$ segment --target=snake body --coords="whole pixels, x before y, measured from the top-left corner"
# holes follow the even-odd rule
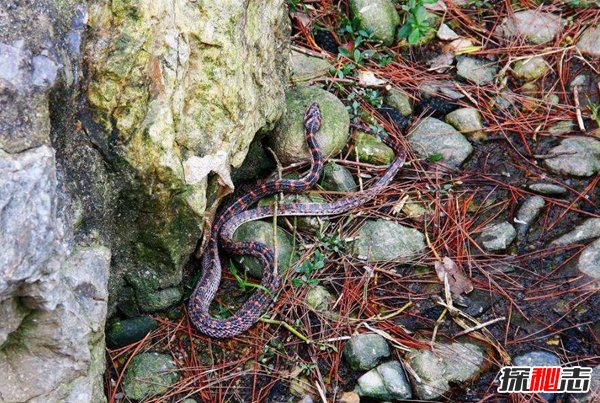
[[[384,140],[395,149],[396,155],[395,159],[378,181],[367,190],[327,203],[293,203],[247,209],[261,198],[280,192],[289,193],[300,193],[315,185],[319,178],[323,165],[323,158],[315,137],[321,123],[321,116],[318,104],[312,103],[306,112],[304,122],[305,133],[311,156],[311,167],[308,173],[300,179],[283,179],[259,182],[256,186],[246,191],[218,216],[213,223],[207,248],[202,257],[202,274],[189,301],[189,317],[194,326],[201,332],[211,337],[220,338],[233,337],[243,332],[256,323],[272,301],[272,296],[280,289],[281,279],[276,270],[273,251],[262,243],[249,241],[235,241],[232,236],[242,223],[275,215],[282,216],[317,216],[334,215],[346,212],[363,204],[374,198],[393,178],[405,161],[405,153],[389,137]],[[213,318],[209,312],[209,307],[216,294],[221,278],[221,265],[218,253],[219,240],[224,249],[233,253],[255,256],[263,268],[262,288],[257,289],[234,315],[226,319]]]

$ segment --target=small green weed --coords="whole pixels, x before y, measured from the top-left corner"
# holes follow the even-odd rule
[[[232,262],[230,262],[229,269],[232,274],[236,280],[240,289],[244,292],[249,292],[254,290],[251,289],[261,289],[272,297],[273,297],[272,292],[260,284],[256,284],[249,282],[246,273],[243,278],[238,274],[238,270]]]
[[[416,44],[425,36],[430,32],[432,28],[430,24],[431,17],[425,8],[425,4],[431,4],[436,2],[436,0],[409,0],[406,5],[402,5],[402,9],[407,12],[407,17],[405,22],[398,32],[398,36],[407,40],[409,44]]]
[[[302,286],[306,285],[311,286],[315,286],[319,284],[319,280],[310,278],[311,275],[325,266],[325,257],[321,252],[317,250],[314,254],[313,258],[304,262],[303,264],[296,268],[295,272],[303,275],[301,277],[292,279],[292,286]]]

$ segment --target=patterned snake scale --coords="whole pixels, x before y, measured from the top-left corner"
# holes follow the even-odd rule
[[[219,214],[212,225],[210,238],[202,258],[202,274],[190,299],[188,311],[190,319],[195,327],[202,333],[215,338],[224,338],[233,337],[245,331],[256,323],[271,303],[281,284],[281,279],[277,272],[274,262],[274,253],[265,244],[249,241],[233,241],[233,235],[236,229],[245,222],[272,216],[323,216],[340,214],[355,208],[374,198],[393,178],[404,163],[406,156],[403,150],[388,136],[383,140],[394,148],[396,155],[395,159],[378,181],[368,189],[329,203],[293,203],[246,209],[260,199],[276,193],[301,193],[315,185],[319,178],[323,165],[323,156],[314,137],[321,125],[321,116],[318,104],[312,103],[306,111],[304,122],[307,141],[311,155],[311,168],[304,177],[297,179],[284,179],[261,181],[241,194],[233,203]],[[223,248],[232,253],[255,256],[259,261],[264,273],[261,284],[270,293],[258,288],[234,315],[226,319],[219,319],[210,316],[209,307],[216,294],[221,278],[221,264],[218,253],[218,243],[219,239]]]

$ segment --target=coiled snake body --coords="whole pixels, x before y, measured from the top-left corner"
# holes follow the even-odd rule
[[[271,302],[272,298],[280,288],[281,279],[276,270],[273,251],[262,243],[249,241],[233,241],[233,235],[236,229],[245,222],[259,219],[275,215],[275,208],[277,216],[320,216],[340,214],[363,204],[374,198],[393,178],[405,161],[405,154],[389,136],[383,139],[395,149],[396,157],[386,171],[375,184],[368,189],[329,203],[294,203],[246,209],[260,199],[279,192],[290,193],[300,193],[315,185],[319,178],[323,165],[323,157],[314,136],[321,126],[321,116],[318,104],[312,103],[306,112],[304,122],[306,137],[311,156],[311,169],[304,177],[297,179],[283,179],[258,182],[255,188],[248,190],[238,198],[216,218],[212,226],[207,248],[202,257],[202,273],[189,302],[189,317],[195,327],[201,332],[211,337],[220,338],[233,337],[245,331],[258,321]],[[220,282],[222,269],[218,253],[218,243],[219,239],[223,248],[232,253],[255,256],[263,268],[262,289],[257,289],[234,315],[226,319],[219,319],[209,315],[209,306],[214,298]]]

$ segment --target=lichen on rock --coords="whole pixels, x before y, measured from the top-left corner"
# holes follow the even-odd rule
[[[116,248],[123,250],[123,258],[115,260],[113,271],[133,285],[139,300],[149,300],[149,293],[177,286],[181,279],[182,266],[193,251],[202,232],[202,220],[207,207],[207,189],[212,181],[226,193],[233,187],[229,170],[240,165],[256,132],[272,125],[282,114],[284,98],[284,86],[287,79],[289,22],[282,0],[271,0],[267,2],[180,2],[152,1],[132,2],[120,1],[96,3],[90,10],[89,21],[91,36],[86,48],[86,62],[90,78],[87,94],[92,112],[88,130],[93,131],[120,172],[126,172],[130,182],[115,190],[123,194],[121,208],[131,213],[118,232],[128,234],[114,241]],[[112,283],[111,288],[118,290],[122,285]]]

